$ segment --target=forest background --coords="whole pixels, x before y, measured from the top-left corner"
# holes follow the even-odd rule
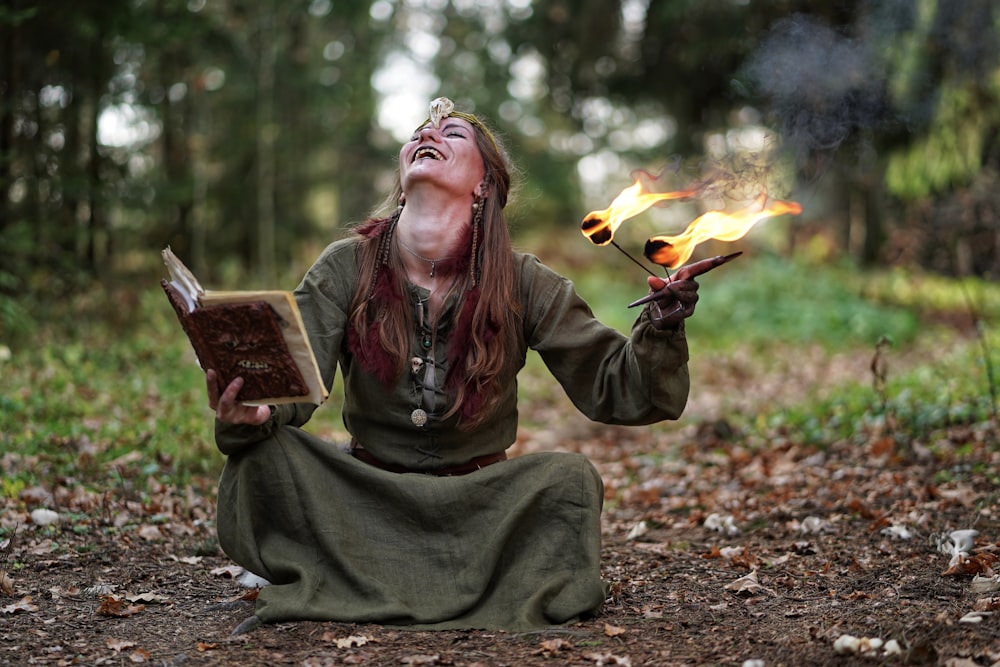
[[[898,640],[911,664],[992,664],[1000,660],[1000,599],[971,590],[973,575],[992,576],[1000,540],[996,317],[1000,307],[1000,5],[982,0],[0,0],[0,640],[0,664],[88,664],[125,659],[173,664],[550,664],[556,654],[567,664],[736,664],[763,657],[775,664],[844,664],[833,643],[845,632]],[[646,292],[644,272],[615,248],[595,246],[579,232],[585,213],[603,208],[643,169],[672,190],[698,184],[698,196],[657,206],[617,229],[617,244],[637,258],[650,235],[676,234],[707,209],[736,209],[760,193],[801,203],[803,212],[762,221],[738,243],[707,243],[693,258],[742,249],[742,258],[703,277],[697,314],[688,321],[693,394],[682,421],[638,429],[608,428],[581,420],[534,356],[520,377],[522,423],[512,456],[550,448],[582,450],[595,462],[606,484],[604,571],[612,587],[603,617],[560,635],[396,633],[339,626],[264,629],[246,643],[226,637],[250,609],[233,611],[228,568],[213,531],[215,484],[224,459],[214,449],[202,374],[160,288],[162,247],[170,245],[209,288],[292,288],[321,249],[378,208],[390,187],[399,146],[425,118],[428,101],[441,94],[490,120],[519,166],[517,193],[508,208],[515,243],[569,276],[602,319],[626,332],[635,313],[623,305]],[[950,530],[978,529],[973,570],[943,577]],[[307,427],[330,439],[344,438],[336,389]]]
[[[156,250],[168,244],[210,284],[246,281],[270,285],[299,273],[318,248],[370,213],[385,196],[399,145],[425,117],[427,100],[442,94],[489,119],[502,135],[521,171],[519,194],[510,211],[515,234],[539,230],[585,262],[614,261],[573,235],[585,211],[604,207],[637,168],[653,172],[690,164],[700,175],[728,173],[714,189],[718,200],[671,207],[652,223],[622,232],[630,247],[652,233],[677,232],[701,207],[744,198],[754,187],[769,186],[772,195],[802,201],[806,213],[762,230],[760,242],[777,254],[814,259],[847,258],[864,266],[909,266],[950,276],[996,276],[1000,258],[997,223],[1000,86],[997,8],[987,0],[854,1],[620,0],[336,2],[332,1],[108,0],[102,2],[7,0],[0,6],[0,208],[2,320],[7,331],[18,325],[17,298],[39,292],[61,296],[157,263]]]

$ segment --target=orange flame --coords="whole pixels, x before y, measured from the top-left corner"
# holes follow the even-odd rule
[[[580,225],[582,233],[596,245],[605,246],[612,242],[616,231],[624,221],[641,213],[658,202],[689,197],[697,193],[695,189],[671,192],[654,193],[646,191],[640,179],[636,178],[635,183],[625,189],[614,199],[609,207],[603,210],[589,212]]]
[[[682,234],[675,236],[655,236],[646,241],[644,253],[647,259],[659,265],[673,269],[680,267],[689,259],[697,245],[707,240],[734,241],[744,237],[756,223],[767,218],[785,214],[801,214],[802,206],[796,202],[779,200],[768,200],[767,192],[762,192],[748,207],[732,213],[716,210],[706,212],[693,221]]]

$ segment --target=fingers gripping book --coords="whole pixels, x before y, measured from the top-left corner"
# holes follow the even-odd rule
[[[300,402],[323,403],[328,396],[296,302],[290,291],[205,291],[191,271],[167,247],[161,252],[171,279],[160,281],[203,370],[214,369],[219,376],[222,389],[238,376],[245,380],[238,399],[248,404],[274,404]]]

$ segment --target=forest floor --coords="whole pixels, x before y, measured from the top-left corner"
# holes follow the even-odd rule
[[[251,614],[254,591],[239,584],[232,564],[218,549],[214,533],[214,480],[197,480],[182,489],[144,481],[142,495],[133,489],[145,476],[140,455],[117,461],[104,480],[65,480],[49,488],[26,489],[0,509],[3,526],[18,529],[0,542],[0,665],[443,665],[452,667],[559,665],[946,665],[953,667],[1000,664],[1000,582],[991,569],[1000,550],[1000,457],[994,427],[957,427],[934,442],[897,444],[890,434],[816,448],[802,446],[791,433],[755,444],[738,435],[721,415],[736,410],[752,415],[756,403],[812,394],[817,386],[867,366],[868,359],[793,359],[783,368],[759,369],[734,360],[696,369],[690,412],[678,425],[650,428],[611,428],[582,421],[563,400],[533,401],[523,409],[525,424],[513,454],[556,448],[585,452],[600,470],[606,484],[603,567],[610,594],[599,618],[531,633],[469,631],[417,632],[370,625],[308,622],[264,626],[237,637],[230,633]],[[33,521],[28,511],[41,506],[57,509],[61,520],[48,526]],[[949,533],[969,528],[979,532],[969,545],[955,544]],[[7,452],[4,469],[34,464]],[[64,445],[86,451],[86,443],[68,441]]]

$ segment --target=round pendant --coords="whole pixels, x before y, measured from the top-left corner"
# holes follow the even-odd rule
[[[431,338],[429,334],[424,334],[422,341],[422,344],[425,349],[430,349],[432,344]]]
[[[427,422],[428,418],[427,412],[420,408],[414,409],[411,414],[411,421],[415,426],[420,427],[424,426]]]

